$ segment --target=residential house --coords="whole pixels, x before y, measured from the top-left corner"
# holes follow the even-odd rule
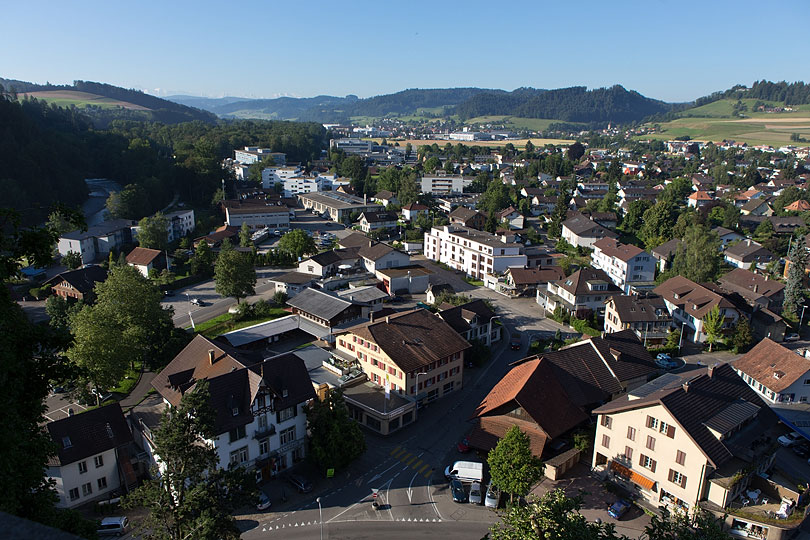
[[[345,358],[354,358],[373,384],[386,387],[393,392],[421,401],[431,401],[461,389],[465,355],[470,346],[451,326],[427,310],[417,309],[397,313],[349,328],[337,335],[336,348]]]
[[[655,259],[647,252],[633,244],[623,244],[612,238],[602,238],[592,244],[593,250],[591,257],[595,268],[603,269],[613,283],[627,294],[630,290],[631,285],[636,285],[653,282],[655,275]]]
[[[80,414],[71,414],[65,418],[47,423],[45,427],[55,446],[55,453],[48,461],[45,476],[53,481],[57,496],[56,506],[60,508],[72,508],[102,498],[108,498],[123,486],[134,484],[135,478],[127,447],[132,443],[133,438],[120,406],[117,402],[112,404],[85,411]]]
[[[375,275],[381,282],[380,286],[390,295],[401,294],[410,294],[423,293],[428,289],[431,271],[419,265],[413,264],[401,267],[380,269],[375,271]]]
[[[87,302],[92,302],[95,296],[94,289],[97,283],[105,281],[107,277],[107,271],[103,268],[97,265],[89,265],[79,269],[63,272],[49,279],[44,283],[52,286],[52,293],[65,299],[70,298]]]
[[[359,265],[359,248],[338,248],[319,253],[298,263],[298,272],[304,273],[322,278],[335,274],[341,265],[352,269]],[[366,237],[365,241],[370,242]]]
[[[239,227],[224,225],[215,230],[215,231],[205,236],[195,238],[193,244],[195,248],[204,240],[210,247],[215,248],[219,246],[226,237],[233,243],[233,240],[239,235]]]
[[[802,199],[799,199],[784,207],[784,211],[801,212],[805,212],[810,211],[810,202]]]
[[[465,187],[469,186],[475,178],[471,176],[455,175],[425,175],[420,179],[421,189],[421,193],[429,193],[435,195],[443,195],[453,193],[462,193]]]
[[[556,281],[549,282],[546,290],[538,289],[536,299],[537,303],[547,312],[554,312],[558,307],[569,314],[582,319],[589,317],[593,312],[602,317],[605,309],[604,301],[609,297],[622,292],[618,287],[613,284],[605,272],[600,269],[582,268],[570,276]]]
[[[454,288],[449,284],[432,284],[432,283],[428,285],[426,293],[426,303],[431,305],[435,304],[438,298],[444,293],[455,294]]]
[[[546,289],[549,282],[556,281],[563,279],[565,275],[561,268],[557,266],[550,266],[548,267],[535,267],[531,268],[513,267],[509,267],[504,273],[504,281],[506,285],[515,295],[522,296],[536,296],[537,289]]]
[[[541,267],[545,268],[553,266],[558,266],[560,259],[564,257],[564,255],[555,251],[552,249],[545,248],[538,246],[527,246],[524,250],[527,257],[527,268],[534,268]]]
[[[760,244],[749,239],[746,239],[735,244],[728,246],[724,253],[725,260],[730,264],[738,268],[749,269],[753,266],[758,267],[763,267],[775,259],[774,254]]]
[[[498,216],[501,222],[506,224],[511,229],[524,229],[524,216],[513,207],[509,205],[509,207],[499,212]]]
[[[590,212],[589,217],[594,221],[601,225],[610,229],[615,229],[618,223],[618,219],[615,212]]]
[[[401,208],[403,219],[409,222],[415,221],[418,217],[420,215],[427,217],[429,216],[429,210],[427,206],[417,203],[409,203]]]
[[[570,398],[564,385],[555,374],[557,368],[548,359],[535,357],[513,366],[480,403],[473,414],[474,426],[468,437],[470,446],[485,452],[492,450],[511,427],[516,426],[528,436],[532,454],[539,458],[544,456],[554,440],[558,440],[565,434],[588,421],[589,415]]]
[[[451,225],[458,225],[479,230],[483,230],[485,224],[486,218],[482,213],[474,209],[468,208],[463,206],[459,206],[452,211],[448,216]]]
[[[807,403],[810,399],[810,359],[771,340],[766,338],[757,343],[752,349],[741,357],[733,364],[733,368],[743,380],[747,384],[757,393],[760,398],[770,405]]]
[[[701,208],[712,202],[714,199],[708,192],[702,191],[693,191],[687,198],[687,205],[692,208]]]
[[[373,196],[372,200],[379,203],[384,207],[390,204],[398,204],[399,202],[396,196],[391,192],[386,190],[382,190]]]
[[[268,282],[273,283],[275,288],[275,293],[282,293],[286,294],[288,299],[293,297],[306,288],[312,285],[316,279],[315,275],[296,271],[292,271],[269,279]]]
[[[83,264],[89,264],[106,257],[110,251],[119,250],[123,247],[133,242],[132,235],[132,229],[134,222],[130,220],[118,219],[103,222],[97,225],[88,227],[86,231],[75,230],[64,234],[58,239],[57,250],[60,255],[65,256],[70,252],[81,253]]]
[[[652,256],[658,261],[658,267],[660,272],[664,272],[671,264],[675,254],[682,241],[681,239],[675,238],[657,247],[653,248],[651,251]]]
[[[394,248],[387,244],[367,241],[366,245],[361,246],[357,250],[360,262],[368,272],[376,272],[381,269],[386,269],[404,267],[410,265],[410,255]]]
[[[528,263],[522,245],[514,242],[512,235],[497,235],[460,226],[449,225],[441,227],[434,227],[424,235],[424,253],[426,258],[443,263],[474,278],[483,279],[487,273],[501,273],[511,266],[524,266]]]
[[[292,313],[300,316],[299,328],[317,338],[330,343],[334,342],[334,334],[340,330],[336,327],[361,319],[362,313],[361,306],[354,303],[335,294],[311,288],[306,288],[295,296],[287,301]]]
[[[591,248],[596,241],[603,238],[617,238],[616,234],[607,228],[581,214],[577,214],[562,223],[562,238],[573,246]]]
[[[502,336],[502,327],[496,315],[483,300],[479,299],[458,306],[448,307],[440,310],[436,315],[449,325],[463,338],[469,342],[477,340],[487,347],[491,347],[493,343],[500,340]]]
[[[129,266],[133,266],[139,270],[143,276],[148,278],[150,271],[154,270],[159,271],[167,268],[167,257],[164,251],[140,247],[135,247],[126,257],[126,261]]]
[[[388,229],[393,229],[397,227],[397,215],[389,212],[376,212],[364,211],[359,217],[356,223],[358,223],[362,231],[366,233]]]
[[[673,320],[662,297],[649,293],[642,293],[638,295],[617,295],[609,297],[606,302],[604,326],[605,333],[613,333],[631,329],[641,341],[647,346],[664,344],[673,326]]]
[[[745,203],[741,208],[741,212],[743,215],[766,216],[771,216],[774,214],[774,210],[770,205],[768,200],[761,198],[752,199]]]
[[[728,299],[717,292],[696,283],[682,276],[676,276],[669,279],[654,289],[653,292],[663,297],[668,310],[673,317],[673,322],[681,331],[683,339],[690,339],[695,343],[700,343],[706,341],[706,335],[703,331],[703,318],[717,306],[723,319],[722,329],[724,334],[729,334],[741,314],[740,310]]]
[[[806,226],[804,220],[798,216],[786,216],[782,217],[774,216],[770,216],[768,219],[772,224],[775,234],[780,235],[793,235],[797,230]]]
[[[665,506],[671,511],[693,512],[699,504],[724,514],[738,496],[746,499],[746,489],[772,466],[777,446],[772,444],[773,437],[778,435],[777,418],[757,394],[746,385],[728,363],[677,374],[667,374],[594,410],[597,418],[592,467],[597,473],[621,486],[654,507]]]
[[[744,236],[740,234],[735,231],[728,229],[724,227],[717,226],[711,230],[716,233],[721,243],[721,249],[723,249],[731,243],[735,242],[744,238]]]
[[[762,275],[738,268],[725,274],[719,278],[718,283],[724,289],[732,293],[737,293],[744,298],[749,305],[769,309],[779,314],[782,309],[785,285],[779,281],[771,280]]]
[[[241,199],[239,200],[227,200],[223,202],[226,215],[225,223],[229,226],[239,228],[245,223],[252,229],[268,228],[274,230],[288,230],[290,226],[290,210],[286,205],[270,202],[260,199]]]
[[[193,390],[198,381],[207,380],[209,385],[210,402],[216,414],[214,421],[214,438],[209,441],[216,449],[219,467],[240,466],[256,472],[257,480],[266,480],[302,461],[307,455],[307,433],[305,405],[316,396],[305,363],[292,352],[265,359],[220,343],[216,343],[199,334],[152,380],[152,385],[161,397],[164,406],[178,406],[184,394]],[[133,416],[148,454],[153,455],[154,445],[152,433],[155,427],[138,415],[136,407]]]
[[[379,288],[373,285],[366,285],[368,286],[352,287],[343,290],[337,291],[337,296],[347,300],[355,305],[359,305],[361,309],[360,317],[364,318],[369,318],[371,313],[379,311],[383,308],[383,300],[390,298],[388,294]]]

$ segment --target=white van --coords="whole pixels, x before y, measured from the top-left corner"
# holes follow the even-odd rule
[[[110,535],[120,536],[124,534],[128,531],[128,519],[125,515],[121,517],[109,517],[102,519],[101,523],[97,530],[97,534],[100,536],[112,536]]]
[[[445,476],[447,479],[456,478],[462,481],[469,482],[477,482],[481,483],[483,480],[483,463],[479,462],[463,461],[457,461],[451,466],[446,467],[445,472]]]

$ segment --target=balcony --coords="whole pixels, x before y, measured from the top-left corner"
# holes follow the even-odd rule
[[[255,430],[254,433],[253,438],[258,440],[259,439],[263,439],[275,434],[276,432],[276,428],[274,424],[269,424],[268,426]]]

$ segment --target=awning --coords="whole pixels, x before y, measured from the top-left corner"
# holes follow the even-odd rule
[[[615,461],[612,461],[610,468],[619,475],[638,485],[644,489],[650,491],[656,482],[626,467]]]

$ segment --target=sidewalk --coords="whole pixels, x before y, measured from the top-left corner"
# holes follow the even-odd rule
[[[124,411],[130,409],[142,401],[145,396],[152,388],[151,383],[156,374],[151,371],[142,371],[138,382],[129,395],[122,399],[119,403],[121,407]]]

